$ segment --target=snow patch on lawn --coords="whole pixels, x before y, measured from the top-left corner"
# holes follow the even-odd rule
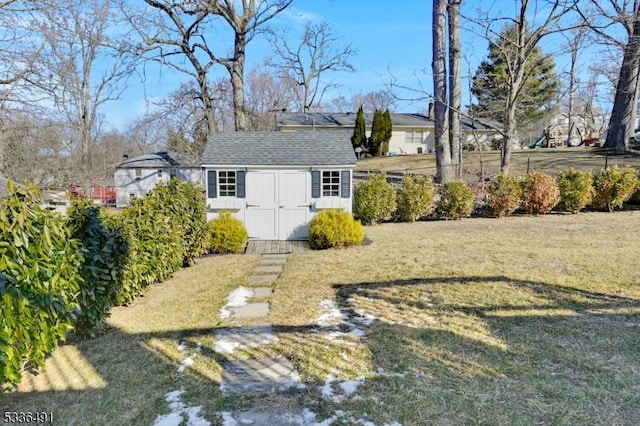
[[[220,309],[220,317],[224,319],[229,318],[232,313],[228,308],[235,308],[245,306],[247,305],[247,299],[254,297],[255,293],[254,291],[246,287],[240,286],[234,290],[228,295],[227,300],[227,304]]]
[[[195,361],[194,360],[192,356],[190,356],[181,362],[180,366],[178,367],[177,372],[181,374],[184,373],[185,369],[193,365]]]
[[[376,318],[360,309],[353,311],[347,308],[338,308],[335,302],[326,299],[320,302],[321,313],[316,321],[319,326],[320,330],[312,329],[311,332],[316,332],[322,330],[324,333],[323,337],[328,340],[342,344],[352,345],[354,344],[343,339],[348,336],[363,338],[367,332],[361,327],[367,327],[371,325]]]
[[[202,407],[189,407],[181,401],[181,397],[185,390],[182,389],[166,393],[165,398],[172,412],[168,414],[157,416],[153,425],[154,426],[178,426],[182,424],[186,416],[187,426],[209,426],[212,424],[200,415]]]
[[[324,385],[320,387],[321,395],[326,399],[328,399],[336,403],[342,402],[345,398],[354,396],[358,387],[363,384],[365,380],[364,377],[359,377],[353,380],[341,380],[337,378],[332,374],[329,374],[326,379]]]

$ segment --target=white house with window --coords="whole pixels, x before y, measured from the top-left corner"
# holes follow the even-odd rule
[[[114,176],[116,193],[116,207],[128,207],[133,200],[144,196],[160,182],[167,182],[170,178],[175,177],[193,183],[201,184],[202,174],[199,165],[192,159],[183,154],[163,151],[131,158],[125,155],[122,161],[116,168]]]
[[[321,209],[338,208],[351,212],[352,200],[352,173],[356,160],[349,138],[338,132],[224,132],[212,134],[201,159],[207,196],[208,219],[215,218],[220,211],[229,210],[246,226],[250,239],[267,240],[297,240],[308,239],[308,223]]]

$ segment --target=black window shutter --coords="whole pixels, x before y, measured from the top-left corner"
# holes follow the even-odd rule
[[[312,198],[320,198],[321,190],[321,172],[319,171],[311,171],[312,185]]]
[[[217,196],[217,175],[215,170],[208,170],[207,173],[207,190],[208,198],[216,198]]]
[[[246,172],[244,171],[237,171],[236,174],[237,183],[235,184],[237,185],[236,190],[236,194],[237,198],[246,198]]]
[[[348,170],[345,170],[341,171],[341,197],[344,198],[349,198],[350,196],[351,183],[350,180],[350,171]]]

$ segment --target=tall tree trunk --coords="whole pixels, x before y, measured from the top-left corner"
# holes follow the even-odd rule
[[[242,33],[236,33],[235,37],[234,54],[234,58],[231,67],[231,80],[233,93],[235,128],[236,131],[246,131],[247,127],[245,110],[244,105],[244,68],[245,60],[246,38],[246,34]]]
[[[633,133],[635,122],[635,117],[634,113],[636,109],[633,105],[637,103],[637,91],[640,63],[640,18],[634,23],[634,31],[624,49],[624,54],[616,89],[615,97],[605,144],[605,148],[615,149],[619,152],[625,152],[629,139]]]
[[[449,66],[449,140],[451,153],[452,165],[457,179],[461,179],[461,127],[460,114],[462,98],[460,78],[461,72],[460,68],[461,58],[460,25],[460,8],[461,0],[449,0],[448,13]]]
[[[207,129],[209,138],[218,129],[214,111],[215,108],[214,101],[211,96],[208,80],[208,73],[202,67],[196,67],[198,70],[197,82],[201,93],[207,122]]]
[[[434,110],[435,128],[434,132],[435,142],[437,174],[437,180],[441,183],[445,183],[453,180],[455,176],[455,171],[453,171],[448,130],[447,115],[447,103],[448,99],[447,94],[446,47],[446,34],[447,0],[433,0],[432,49],[432,64],[434,87]]]

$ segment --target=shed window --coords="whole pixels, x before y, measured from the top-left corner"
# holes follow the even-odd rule
[[[422,131],[406,131],[405,134],[405,142],[408,143],[414,143],[418,144],[423,142],[424,138],[423,133]]]
[[[162,169],[158,169],[157,172],[157,177],[158,179],[162,179],[163,177],[163,171]]]
[[[340,171],[322,171],[322,196],[334,196],[336,197],[340,196]]]
[[[135,171],[135,180],[140,180],[142,176],[142,169],[138,168],[136,168]]]
[[[236,197],[236,182],[236,171],[218,171],[218,193],[220,197]]]

